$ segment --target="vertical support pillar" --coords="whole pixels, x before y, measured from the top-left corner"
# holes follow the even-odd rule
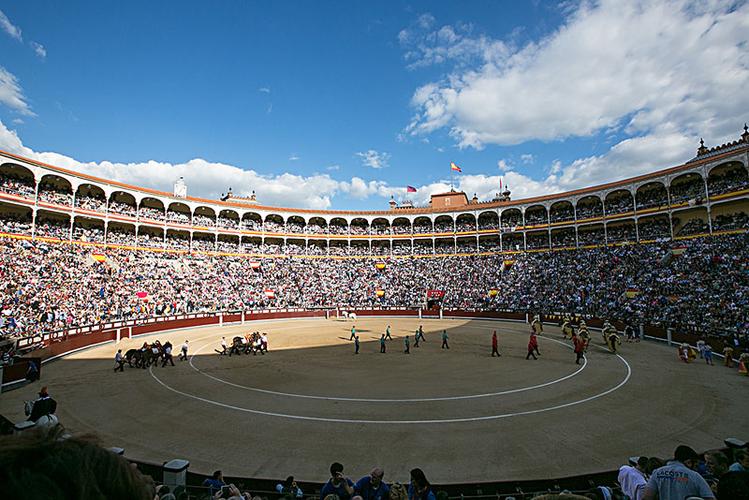
[[[420,306],[418,310],[418,315],[419,319],[422,319],[422,309]]]
[[[672,330],[670,327],[666,329],[667,341],[668,345],[671,346],[672,346]]]
[[[224,320],[223,316],[223,312],[220,312],[219,315],[219,326],[223,326]]]
[[[116,331],[116,343],[118,343],[119,345],[121,338],[121,328],[117,328]]]
[[[441,305],[439,308],[439,316],[442,321],[443,318],[443,309]]]
[[[243,309],[241,313],[241,324],[244,325],[246,320],[245,315],[245,310]]]

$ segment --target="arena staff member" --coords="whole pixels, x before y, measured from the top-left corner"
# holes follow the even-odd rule
[[[707,499],[714,499],[715,497],[708,484],[700,474],[694,470],[699,461],[699,456],[691,447],[681,445],[676,448],[674,455],[674,460],[670,461],[663,467],[656,469],[651,476],[645,489],[644,500],[654,500],[658,498],[662,500],[687,498],[691,496]]]

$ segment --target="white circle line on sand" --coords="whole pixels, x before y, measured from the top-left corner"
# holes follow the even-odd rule
[[[359,398],[310,395],[275,391],[237,384],[209,374],[197,367],[193,363],[193,357],[201,352],[208,345],[203,345],[190,358],[190,366],[199,373],[206,377],[229,386],[255,392],[279,396],[307,399],[331,401],[378,403],[413,403],[462,400],[486,398],[518,393],[542,388],[562,382],[580,374],[586,367],[588,362],[587,357],[583,358],[583,364],[575,371],[563,377],[541,384],[491,393],[475,394],[471,395],[419,398],[394,399],[390,398]],[[549,340],[571,349],[572,347],[561,341],[546,337],[541,337],[545,340]],[[479,327],[464,326],[461,328],[470,328],[479,329]]]
[[[601,393],[579,400],[544,408],[488,416],[442,419],[420,420],[382,420],[348,419],[323,417],[305,416],[263,411],[235,406],[204,398],[175,389],[166,384],[153,374],[152,368],[148,369],[151,376],[163,387],[177,394],[206,403],[225,408],[260,415],[307,421],[338,423],[369,424],[433,424],[458,423],[484,421],[536,414],[562,409],[586,403],[605,396],[614,392],[626,384],[631,377],[632,371],[628,362],[620,355],[616,354],[617,358],[624,363],[627,370],[627,374],[624,379],[615,386]]]

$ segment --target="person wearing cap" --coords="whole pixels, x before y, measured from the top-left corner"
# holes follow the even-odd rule
[[[699,455],[691,448],[684,445],[679,445],[674,452],[674,460],[669,461],[666,465],[655,470],[649,480],[645,489],[644,500],[653,500],[657,498],[661,500],[680,500],[692,496],[696,496],[705,499],[714,499],[715,496],[705,479],[694,469],[699,462]]]
[[[30,414],[28,418],[29,421],[37,422],[41,417],[54,414],[56,412],[57,402],[49,396],[47,387],[45,386],[40,389],[39,398],[34,403]]]
[[[369,475],[361,478],[354,486],[355,494],[361,496],[363,500],[388,500],[389,498],[390,488],[383,482],[384,470],[378,466],[372,469]]]

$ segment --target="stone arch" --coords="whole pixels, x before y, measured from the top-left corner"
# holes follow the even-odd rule
[[[571,201],[567,200],[561,200],[552,204],[549,209],[549,222],[552,223],[572,221],[575,217],[574,207]]]
[[[191,225],[191,210],[189,206],[182,202],[175,201],[170,203],[167,208],[166,215],[166,220],[173,223],[177,223],[187,225]]]
[[[138,204],[134,195],[128,192],[122,191],[114,191],[109,198],[108,209],[109,213],[124,215],[132,217],[137,217],[137,208]]]
[[[659,181],[653,181],[644,184],[638,187],[635,196],[637,210],[643,210],[651,208],[666,207],[668,206],[668,195],[667,190],[663,182]]]
[[[717,196],[717,195],[749,189],[749,173],[746,166],[742,162],[736,161],[731,161],[717,164],[708,171],[708,187],[710,196]]]
[[[479,230],[499,230],[499,215],[494,211],[486,211],[479,214],[478,219],[478,226]]]
[[[396,217],[393,221],[391,227],[393,234],[412,234],[412,228],[411,221],[406,217]],[[409,245],[410,248],[410,242]]]
[[[634,209],[634,197],[629,189],[618,189],[610,192],[605,196],[605,210],[607,215],[614,215],[632,212]]]
[[[218,215],[217,222],[217,226],[221,228],[237,230],[240,226],[239,222],[240,222],[239,214],[237,211],[229,209],[222,209]],[[237,241],[237,246],[239,243]]]
[[[75,206],[82,209],[100,212],[105,212],[107,209],[107,196],[104,190],[98,185],[87,183],[82,183],[77,188],[75,194]]]
[[[669,188],[670,201],[672,205],[685,203],[691,200],[696,200],[700,202],[706,198],[705,183],[701,174],[697,172],[688,172],[675,177],[670,181]]]
[[[475,215],[471,213],[462,213],[457,216],[455,220],[456,228],[456,232],[460,233],[464,233],[469,232],[475,233],[477,229],[477,224]]]
[[[545,206],[540,204],[536,204],[528,207],[525,211],[525,226],[531,226],[544,225],[549,223],[548,212]]]
[[[52,204],[70,206],[73,199],[73,188],[71,182],[66,178],[53,174],[45,174],[40,179],[38,191],[38,201]]]
[[[511,208],[502,211],[500,219],[501,219],[501,226],[503,229],[516,227],[523,225],[523,214],[519,208]]]
[[[147,219],[164,222],[165,218],[165,210],[164,203],[159,199],[151,197],[143,197],[140,201],[138,212],[139,219]]]
[[[603,203],[598,195],[589,195],[581,198],[577,201],[576,208],[576,217],[578,221],[590,219],[598,218],[603,216]]]
[[[455,228],[454,227],[454,218],[450,215],[444,214],[436,217],[434,221],[434,233],[453,233]]]

